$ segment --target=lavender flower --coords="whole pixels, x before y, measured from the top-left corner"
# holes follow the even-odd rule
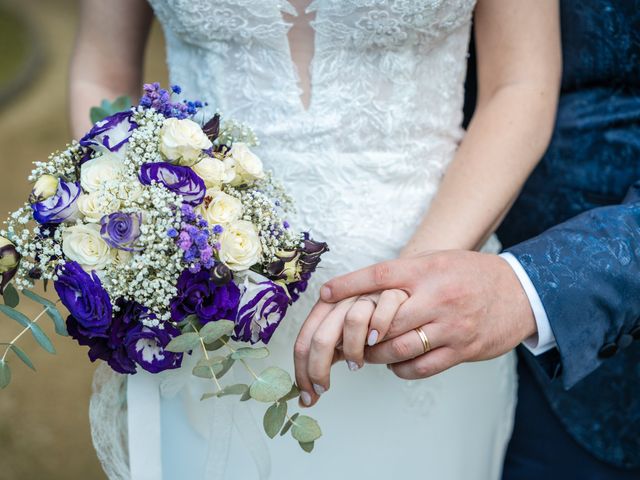
[[[97,151],[106,150],[113,152],[117,152],[129,141],[131,134],[138,126],[132,119],[132,111],[116,113],[96,123],[87,135],[82,138],[79,143],[83,146]],[[83,158],[84,162],[89,158]]]
[[[173,118],[184,119],[192,116],[196,114],[199,108],[203,106],[202,102],[194,101],[172,102],[170,92],[161,88],[159,82],[143,85],[144,93],[140,100],[140,106],[147,108],[152,108],[167,118]],[[179,94],[183,91],[178,85],[172,85],[171,89],[173,93]]]
[[[158,373],[170,369],[180,368],[183,356],[181,353],[175,353],[165,350],[165,348],[173,337],[180,335],[180,331],[169,323],[165,323],[163,329],[157,328],[152,328],[139,324],[129,331],[125,340],[128,356],[132,359],[145,370],[152,373]]]
[[[142,223],[142,212],[129,213],[117,212],[102,217],[101,222],[101,228],[100,232],[102,237],[109,246],[126,251],[136,251],[135,245],[140,236],[140,227]]]
[[[236,317],[238,305],[240,300],[240,290],[236,284],[232,282],[220,285],[216,284],[210,276],[209,272],[204,270],[194,274],[186,269],[180,276],[177,283],[178,294],[171,302],[171,312],[173,321],[181,321],[189,315],[196,314],[202,323],[223,319],[232,319]]]
[[[77,200],[81,193],[81,189],[78,183],[66,182],[61,180],[58,185],[56,194],[42,201],[38,202],[32,204],[33,216],[36,221],[41,224],[57,224],[69,221],[73,221],[78,213]]]
[[[259,274],[249,271],[246,275],[242,288],[242,295],[238,312],[233,339],[254,344],[260,341],[267,344],[287,312],[290,300],[284,288]]]
[[[201,204],[205,197],[206,189],[204,182],[191,168],[183,166],[174,165],[164,162],[148,163],[142,166],[139,177],[142,184],[149,185],[154,182],[161,184],[169,190],[182,196],[185,203],[194,206]]]

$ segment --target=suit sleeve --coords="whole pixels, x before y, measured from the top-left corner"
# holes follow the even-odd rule
[[[546,372],[557,372],[567,390],[620,351],[636,341],[640,341],[640,180],[633,185],[622,204],[590,210],[533,238],[506,250],[518,259],[536,288],[546,312],[557,343],[559,355],[555,355],[557,365],[548,365],[546,357],[538,360]]]

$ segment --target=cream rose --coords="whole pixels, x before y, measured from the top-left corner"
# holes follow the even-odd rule
[[[193,171],[204,181],[207,188],[221,189],[222,184],[230,183],[235,178],[235,170],[227,163],[218,159],[206,156],[202,160],[192,167]]]
[[[125,170],[122,156],[117,153],[108,152],[87,162],[81,166],[80,180],[81,186],[85,192],[91,193],[97,191],[102,184],[111,181],[120,181],[123,179]]]
[[[208,190],[205,198],[205,202],[197,208],[197,212],[211,225],[219,224],[225,226],[241,218],[243,211],[242,204],[240,200],[221,191],[212,191]]]
[[[120,209],[121,205],[120,201],[111,195],[107,195],[99,192],[98,193],[84,194],[80,195],[77,201],[78,210],[84,215],[85,221],[93,223],[99,222],[103,216],[117,211]]]
[[[212,143],[204,133],[199,125],[190,119],[182,119],[170,118],[165,120],[160,133],[160,151],[167,159],[182,165],[192,166],[202,157],[202,151],[212,147]]]
[[[258,156],[253,153],[245,143],[239,142],[233,144],[230,153],[234,163],[236,176],[231,185],[239,185],[245,183],[251,183],[256,180],[264,177],[264,170],[262,162]]]
[[[35,183],[32,192],[32,196],[35,201],[43,201],[51,197],[56,194],[59,184],[59,179],[53,175],[43,174]]]
[[[261,243],[257,232],[253,224],[247,221],[239,220],[225,228],[219,239],[220,245],[219,255],[221,260],[233,271],[240,271],[247,270],[259,261],[261,256]]]
[[[104,269],[112,260],[110,248],[102,238],[100,234],[100,226],[95,224],[89,224],[85,225],[77,225],[66,228],[62,235],[62,246],[63,252],[68,259],[72,261],[76,261],[85,271],[89,272],[93,270],[99,271]]]

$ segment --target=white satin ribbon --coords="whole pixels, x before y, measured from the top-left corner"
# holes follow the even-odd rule
[[[239,402],[237,397],[226,397],[201,401],[202,394],[212,391],[211,381],[194,377],[191,372],[199,357],[195,355],[185,355],[182,368],[153,375],[141,372],[130,378],[128,384],[128,415],[131,480],[162,480],[161,413],[161,397],[171,398],[179,394],[182,398],[191,427],[200,435],[207,446],[204,472],[206,480],[223,480],[225,476],[233,427],[235,426],[254,462],[260,480],[268,479],[271,469],[269,452],[262,433],[247,404]],[[233,370],[227,374],[233,382]],[[171,431],[164,434],[171,435]]]

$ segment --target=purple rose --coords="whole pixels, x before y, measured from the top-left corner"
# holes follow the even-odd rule
[[[69,182],[65,182],[61,180],[58,185],[56,194],[40,202],[32,203],[33,216],[36,221],[41,224],[57,224],[74,220],[78,211],[77,200],[81,193],[81,189],[78,183]]]
[[[90,337],[105,337],[112,322],[112,306],[111,301],[100,280],[94,272],[90,275],[82,269],[77,262],[68,262],[58,273],[58,279],[54,283],[55,289],[61,301],[77,322],[77,329],[80,334]]]
[[[126,111],[114,114],[96,123],[87,135],[80,140],[81,145],[92,149],[98,151],[106,149],[112,152],[117,152],[129,141],[131,134],[138,126],[132,119],[132,111]]]
[[[235,319],[240,299],[240,291],[236,283],[217,284],[206,269],[195,273],[185,270],[180,276],[177,283],[178,294],[171,302],[172,319],[179,322],[189,315],[196,314],[202,323],[223,319]]]
[[[183,355],[167,351],[165,348],[173,337],[180,335],[180,331],[169,323],[165,323],[163,329],[147,327],[141,324],[136,325],[127,335],[126,340],[128,355],[132,359],[145,370],[152,373],[158,373],[165,370],[179,368],[181,365]]]
[[[204,182],[191,168],[172,164],[164,162],[148,163],[142,166],[139,177],[142,184],[149,185],[154,182],[164,185],[167,189],[182,196],[185,203],[194,206],[200,205],[204,200],[206,189]]]
[[[129,213],[117,212],[102,217],[101,222],[101,236],[110,247],[126,251],[136,251],[135,245],[140,236],[140,227],[142,223],[142,212]]]
[[[267,344],[287,312],[290,300],[284,288],[259,274],[249,271],[243,285],[243,291],[236,321],[236,325],[233,339],[254,344],[260,341]]]

